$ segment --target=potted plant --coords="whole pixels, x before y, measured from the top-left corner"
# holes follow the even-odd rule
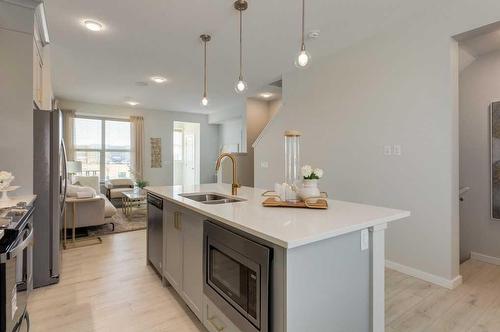
[[[304,200],[308,198],[315,197],[320,197],[321,193],[318,187],[318,180],[322,177],[324,173],[322,169],[318,168],[313,168],[309,165],[305,165],[301,168],[301,172],[303,177],[302,187],[299,192],[300,197]]]
[[[138,179],[137,181],[136,179],[136,186],[140,188],[142,190],[149,184],[148,181],[142,179]]]
[[[143,179],[142,178],[137,172],[132,169],[130,169],[131,176],[132,178],[135,182],[135,186],[139,188],[142,191],[145,187],[149,185],[149,182]]]

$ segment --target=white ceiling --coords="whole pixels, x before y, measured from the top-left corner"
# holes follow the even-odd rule
[[[202,90],[202,46],[198,35],[209,32],[213,37],[208,47],[210,112],[225,109],[241,103],[244,98],[234,92],[233,85],[238,75],[238,14],[233,8],[233,0],[70,0],[45,0],[51,41],[51,54],[54,90],[58,97],[83,101],[117,105],[123,105],[125,98],[130,97],[141,103],[140,108],[195,112],[206,112],[200,105]],[[301,0],[249,0],[249,8],[244,14],[244,74],[250,88],[249,96],[263,91],[262,87],[280,77],[282,73],[292,69],[294,57],[299,49]],[[402,20],[431,7],[435,0],[307,0],[306,30],[320,29],[321,37],[307,44],[314,60],[346,47],[371,35],[396,20]],[[85,18],[97,19],[107,26],[103,32],[93,33],[82,27],[81,22]],[[147,81],[150,75],[163,75],[171,81],[165,85],[156,85],[151,82],[148,87],[135,86],[136,81]]]

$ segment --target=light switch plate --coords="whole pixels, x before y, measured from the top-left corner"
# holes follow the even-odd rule
[[[267,168],[269,167],[269,163],[266,161],[261,161],[261,168]]]
[[[393,154],[397,156],[401,156],[402,154],[402,149],[401,145],[398,144],[393,146]]]
[[[369,233],[368,229],[363,229],[361,232],[361,251],[364,251],[369,249]]]
[[[392,155],[392,146],[390,145],[385,145],[384,148],[384,154],[385,156],[389,156]]]

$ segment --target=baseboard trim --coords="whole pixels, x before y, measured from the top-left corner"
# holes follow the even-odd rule
[[[437,285],[449,289],[454,289],[459,286],[462,282],[462,277],[463,276],[459,275],[453,279],[447,279],[410,267],[394,262],[386,260],[385,264],[387,268],[395,270],[402,273]]]
[[[477,260],[483,262],[500,266],[500,258],[479,253],[475,252],[471,252],[471,259]]]

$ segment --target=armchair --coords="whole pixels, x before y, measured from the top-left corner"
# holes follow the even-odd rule
[[[106,191],[106,196],[109,200],[118,199],[121,201],[123,192],[130,191],[134,188],[134,182],[130,179],[112,179],[107,181],[106,181],[105,185]]]

